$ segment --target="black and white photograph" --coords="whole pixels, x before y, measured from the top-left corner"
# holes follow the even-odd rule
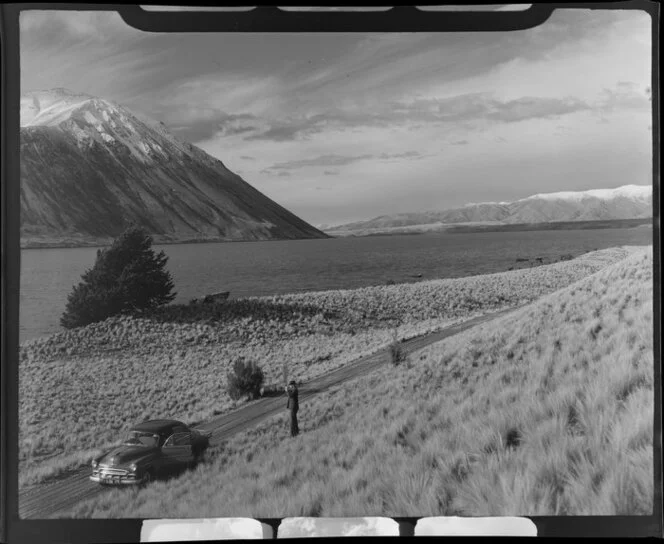
[[[336,534],[398,534],[397,517],[652,516],[655,503],[654,228],[653,177],[652,17],[643,10],[557,8],[546,21],[528,29],[484,32],[150,32],[132,27],[114,10],[31,9],[20,12],[20,276],[18,383],[18,507],[20,519],[129,519],[243,518],[259,538],[267,531],[251,518],[377,518],[335,528]],[[291,534],[313,534],[316,523],[310,520]]]

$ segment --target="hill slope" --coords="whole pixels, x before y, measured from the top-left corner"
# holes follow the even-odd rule
[[[466,515],[650,515],[653,505],[653,306],[652,250],[644,250],[505,317],[420,351],[401,367],[391,367],[302,404],[300,412],[302,434],[295,440],[288,438],[285,419],[267,423],[213,450],[203,465],[173,481],[158,482],[135,494],[119,489],[79,505],[65,516],[162,517],[250,516],[255,517],[384,515],[393,516]]]
[[[512,202],[490,202],[470,204],[460,208],[438,211],[406,213],[377,217],[371,220],[355,222],[325,229],[330,232],[345,231],[360,231],[370,229],[386,229],[419,225],[478,223],[520,224],[531,223],[631,219],[652,217],[652,190],[650,186],[628,185],[613,189],[605,189],[574,192],[563,192],[538,194]]]
[[[323,233],[268,198],[225,167],[223,163],[193,145],[180,141],[170,134],[162,124],[140,118],[124,108],[102,99],[61,89],[27,94],[21,100],[21,235],[24,244],[39,242],[46,244],[67,241],[78,243],[105,240],[117,236],[128,223],[134,222],[144,227],[159,241],[178,241],[190,239],[226,240],[251,240],[326,237]]]

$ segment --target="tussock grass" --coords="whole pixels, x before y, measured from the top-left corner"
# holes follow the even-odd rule
[[[652,250],[644,250],[509,315],[467,331],[414,353],[411,368],[386,366],[382,370],[306,401],[301,408],[301,435],[294,439],[287,436],[287,415],[277,417],[212,449],[202,465],[176,480],[160,482],[138,491],[115,490],[81,503],[59,517],[165,517],[250,516],[254,517],[396,515],[631,515],[650,514],[653,506],[653,364]]]
[[[391,342],[391,330],[398,321],[401,338],[415,336],[490,311],[530,301],[623,258],[636,248],[613,248],[590,253],[571,261],[531,269],[465,278],[429,281],[411,284],[238,300],[218,305],[174,305],[149,313],[111,318],[105,321],[21,344],[19,357],[19,485],[40,481],[80,458],[80,451],[108,448],[135,423],[148,418],[175,417],[193,423],[230,411],[241,404],[228,398],[226,375],[236,357],[257,361],[265,373],[265,384],[279,384],[285,362],[292,380],[305,381],[379,349]]]

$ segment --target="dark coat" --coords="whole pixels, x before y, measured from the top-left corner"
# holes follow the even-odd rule
[[[288,386],[287,391],[288,396],[287,409],[297,413],[299,406],[298,395],[298,391],[297,387],[293,386]]]

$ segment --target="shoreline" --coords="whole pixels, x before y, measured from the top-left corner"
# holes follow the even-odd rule
[[[456,223],[435,223],[386,227],[369,227],[362,229],[337,230],[331,229],[325,232],[336,237],[370,237],[385,236],[441,234],[449,235],[460,234],[470,234],[496,232],[521,232],[563,230],[627,229],[648,227],[652,228],[654,219],[652,217],[644,218],[580,221],[569,221],[526,223],[513,223],[515,224],[492,222]]]
[[[254,239],[187,238],[175,240],[169,240],[157,239],[153,234],[153,245],[157,246],[162,245],[195,244],[239,243],[258,242],[275,242],[305,240],[320,240],[336,238],[324,232],[325,236],[314,237],[282,238]],[[41,241],[26,242],[22,240],[20,243],[20,250],[48,249],[106,248],[112,245],[113,238],[103,238],[101,239],[95,239],[81,240],[80,242],[68,241],[41,242]]]
[[[154,245],[203,244],[254,242],[273,242],[303,240],[317,240],[356,237],[366,237],[438,234],[470,234],[490,232],[520,232],[558,230],[622,229],[652,227],[654,218],[641,218],[606,220],[550,222],[509,224],[490,222],[476,223],[438,223],[352,230],[336,230],[320,231],[326,236],[287,238],[253,239],[223,239],[215,237],[207,238],[157,239],[158,235],[152,235]],[[79,241],[65,238],[61,240],[44,240],[21,237],[20,249],[65,249],[88,248],[105,248],[112,244],[114,238],[87,238]]]
[[[578,254],[570,253],[560,254],[553,257],[517,257],[509,267],[500,267],[493,271],[469,275],[440,277],[432,278],[428,277],[424,278],[417,274],[413,274],[408,281],[401,281],[387,280],[381,283],[374,283],[362,286],[345,288],[304,288],[300,290],[294,290],[284,293],[260,294],[256,295],[246,294],[235,296],[231,291],[229,300],[235,301],[244,300],[257,300],[278,299],[282,297],[300,296],[331,292],[364,289],[370,289],[398,285],[410,285],[433,281],[446,280],[457,280],[465,278],[479,277],[518,270],[528,269],[571,260],[599,250],[594,248]],[[53,335],[65,333],[68,329],[60,328],[53,332],[29,337],[19,341],[20,346],[24,344],[48,338]],[[180,306],[188,304],[184,301],[172,303],[167,306]]]

